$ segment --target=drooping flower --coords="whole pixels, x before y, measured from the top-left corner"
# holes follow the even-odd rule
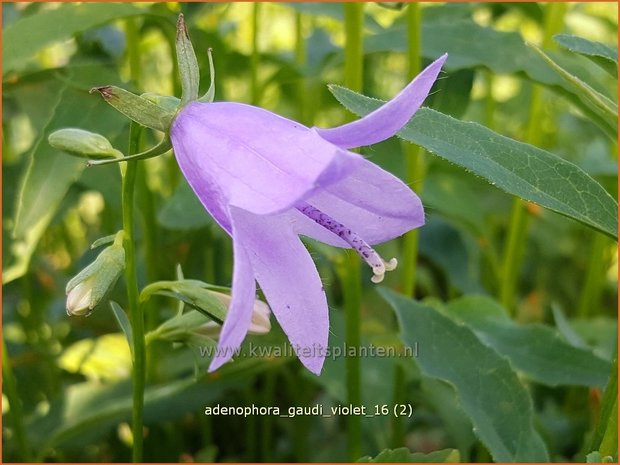
[[[258,282],[272,310],[303,364],[313,373],[319,374],[323,365],[328,339],[329,318],[327,300],[317,269],[299,237],[303,235],[337,247],[353,248],[372,269],[374,282],[381,282],[386,271],[396,268],[396,259],[385,261],[371,246],[392,239],[424,224],[423,208],[417,195],[399,179],[348,149],[377,143],[394,135],[405,125],[425,100],[448,55],[443,55],[423,71],[393,99],[365,117],[345,125],[330,129],[310,128],[260,108],[240,103],[217,102],[213,103],[189,102],[179,113],[171,125],[170,135],[177,162],[191,187],[209,213],[232,238],[234,259],[232,301],[218,342],[221,349],[209,367],[213,371],[229,360],[248,332]]]

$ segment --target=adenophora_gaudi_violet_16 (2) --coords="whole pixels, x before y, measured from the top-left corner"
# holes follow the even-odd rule
[[[429,65],[395,97],[364,117],[335,128],[309,127],[256,106],[230,102],[215,102],[214,68],[210,49],[209,56],[211,84],[206,94],[198,99],[199,70],[195,54],[181,14],[178,21],[177,50],[183,93],[181,100],[170,97],[140,97],[113,86],[96,88],[108,103],[139,123],[167,133],[162,143],[149,151],[123,158],[127,160],[157,156],[172,147],[179,166],[189,184],[207,211],[232,238],[234,259],[231,300],[218,342],[218,348],[209,368],[211,372],[232,358],[250,328],[258,281],[272,311],[294,347],[327,347],[329,328],[328,303],[317,269],[299,236],[303,235],[333,246],[353,249],[373,270],[373,283],[382,282],[385,273],[396,268],[397,259],[385,260],[371,246],[390,240],[424,224],[424,212],[420,199],[405,183],[350,149],[377,143],[395,135],[412,117],[427,97],[447,58],[446,53]],[[320,374],[325,351],[308,353],[300,349],[296,354],[311,373]],[[92,165],[123,160],[93,160]]]

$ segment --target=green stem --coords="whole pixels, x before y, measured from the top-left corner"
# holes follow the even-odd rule
[[[344,79],[347,87],[355,91],[361,91],[363,80],[363,37],[364,3],[344,3],[345,48]],[[361,297],[362,293],[360,263],[358,257],[352,253],[347,253],[345,257],[344,268],[342,275],[346,324],[345,340],[348,347],[359,347],[361,343]],[[346,357],[347,385],[347,401],[356,407],[362,404],[361,385],[361,366],[359,357]],[[347,431],[349,460],[353,462],[361,457],[361,420],[359,416],[352,415],[347,417]]]
[[[419,3],[409,3],[405,14],[407,27],[407,43],[408,81],[417,75],[421,68],[421,11]],[[414,296],[417,268],[419,230],[412,230],[404,235],[402,242],[400,284],[402,293],[407,296]],[[426,165],[421,148],[403,141],[402,146],[405,163],[405,182],[411,185],[415,185],[417,190],[421,193],[426,170]],[[397,363],[394,373],[394,381],[393,401],[394,405],[404,403],[406,396],[404,368]],[[404,420],[400,417],[393,417],[392,422],[392,447],[399,447],[403,445],[405,434]]]
[[[596,427],[590,444],[589,451],[599,451],[602,456],[613,455],[617,452],[617,408],[618,386],[618,361],[616,352],[608,383],[602,401],[600,418]]]
[[[137,164],[137,176],[138,200],[140,207],[140,215],[142,227],[143,245],[143,249],[146,268],[146,278],[149,283],[159,280],[159,271],[157,250],[159,250],[159,239],[157,234],[158,228],[155,220],[156,216],[156,210],[153,195],[147,183],[148,172],[146,163]],[[158,307],[146,303],[143,309],[146,319],[145,331],[153,329],[157,326],[159,319]],[[148,379],[152,380],[156,373],[156,364],[153,362],[158,359],[156,353],[157,349],[157,345],[153,344],[148,347],[148,352],[146,356]]]
[[[508,234],[504,249],[501,273],[499,294],[501,303],[510,311],[514,311],[515,299],[518,277],[521,266],[527,238],[529,219],[526,210],[526,202],[518,198],[514,198],[510,222],[508,228]],[[542,139],[540,131],[542,107],[541,88],[537,85],[533,85],[529,111],[529,117],[526,131],[525,140],[535,146],[539,145]],[[547,48],[553,44],[552,36],[561,30],[563,23],[563,19],[567,9],[567,5],[560,3],[550,3],[546,5],[543,32],[542,47]]]
[[[604,284],[607,262],[606,249],[608,240],[604,235],[597,233],[593,233],[594,235],[591,246],[585,282],[581,294],[578,308],[577,315],[584,318],[594,314],[592,311],[597,309],[599,305]]]
[[[252,19],[252,50],[250,68],[250,80],[251,102],[254,105],[258,105],[259,101],[258,72],[259,55],[258,32],[259,23],[260,3],[258,2],[253,4]]]
[[[409,3],[406,13],[408,48],[407,46],[408,79],[411,79],[419,73],[421,66],[421,13],[419,3]],[[418,230],[413,230],[404,235],[400,260],[401,278],[401,292],[407,296],[413,296],[415,288],[418,250]],[[409,143],[403,142],[403,149],[405,160],[406,177],[405,182],[410,185],[415,184],[417,190],[421,193],[426,170],[425,161],[423,157],[422,149]]]
[[[303,67],[306,62],[306,46],[303,25],[303,14],[300,12],[295,12],[295,61],[300,72],[300,76],[296,85],[299,116],[300,122],[310,125],[311,123],[308,119],[308,93],[306,87],[306,79],[302,72]]]
[[[5,342],[3,336],[2,341],[2,381],[3,391],[7,398],[10,406],[9,416],[11,417],[18,453],[24,462],[32,462],[31,450],[24,427],[22,406],[20,401],[12,367]]]
[[[137,169],[136,162],[126,163],[125,172],[122,178],[122,197],[125,263],[125,276],[127,292],[127,308],[132,328],[133,342],[133,415],[132,419],[133,445],[132,458],[135,463],[142,462],[143,452],[143,417],[145,378],[146,371],[145,362],[145,348],[144,319],[142,309],[138,302],[138,291],[135,248],[134,241],[134,194]],[[132,122],[130,126],[129,147],[128,154],[138,153],[140,144],[141,128],[137,123]]]

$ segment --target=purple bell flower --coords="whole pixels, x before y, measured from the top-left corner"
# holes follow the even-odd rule
[[[219,341],[219,350],[208,370],[214,371],[231,358],[244,339],[251,324],[257,281],[273,312],[304,365],[317,376],[321,371],[328,343],[329,320],[326,296],[315,265],[299,237],[303,235],[337,247],[353,248],[372,269],[374,282],[381,282],[385,273],[396,267],[396,259],[385,261],[371,246],[390,240],[424,224],[424,212],[419,197],[401,180],[348,149],[377,143],[394,135],[407,123],[426,98],[448,55],[443,55],[424,70],[393,99],[363,118],[336,128],[310,128],[260,108],[240,103],[219,102],[213,103],[189,102],[177,115],[171,127],[170,134],[176,158],[186,179],[208,212],[233,239],[234,266],[231,303]]]

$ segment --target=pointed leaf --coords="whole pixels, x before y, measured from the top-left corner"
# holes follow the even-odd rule
[[[464,411],[471,419],[476,434],[489,450],[496,462],[518,462],[547,461],[549,457],[545,445],[533,425],[534,418],[531,398],[508,362],[493,349],[485,345],[465,326],[456,323],[432,308],[406,298],[382,287],[379,292],[390,304],[397,315],[403,343],[411,347],[418,343],[419,353],[415,361],[424,375],[450,383],[454,388]]]
[[[432,452],[427,454],[421,453],[412,453],[405,447],[394,449],[386,449],[379,453],[376,457],[372,458],[368,456],[361,458],[356,462],[365,463],[455,463],[459,462],[459,452],[454,449],[446,449]]]
[[[131,324],[124,310],[120,306],[120,305],[113,301],[110,301],[110,306],[114,316],[120,328],[124,334],[126,338],[131,351],[133,354],[133,342],[132,329]]]
[[[617,78],[618,60],[618,54],[617,50],[605,44],[598,42],[590,41],[584,38],[567,34],[558,34],[553,37],[554,41],[564,48],[576,53],[583,55],[599,65],[613,76]]]
[[[460,121],[433,110],[422,107],[398,135],[404,139],[419,145],[431,152],[476,174],[509,193],[545,207],[581,222],[612,237],[617,240],[617,203],[601,185],[575,165],[542,149],[504,137],[479,124]],[[376,100],[337,86],[331,86],[330,90],[343,105],[358,115],[366,115],[381,105],[382,101]]]
[[[545,325],[539,324],[520,325],[511,320],[503,308],[491,298],[480,296],[467,296],[450,302],[445,306],[446,314],[457,321],[463,323],[473,330],[480,340],[494,349],[499,353],[509,359],[514,368],[522,372],[530,378],[541,383],[551,385],[565,385],[604,386],[607,381],[611,364],[607,361],[593,354],[590,348],[577,348],[564,341],[558,332]]]
[[[603,119],[609,121],[612,128],[617,125],[618,105],[594,89],[589,85],[562,67],[547,54],[535,45],[529,44],[532,49],[560,76],[565,80],[572,89],[575,95],[579,98]]]

